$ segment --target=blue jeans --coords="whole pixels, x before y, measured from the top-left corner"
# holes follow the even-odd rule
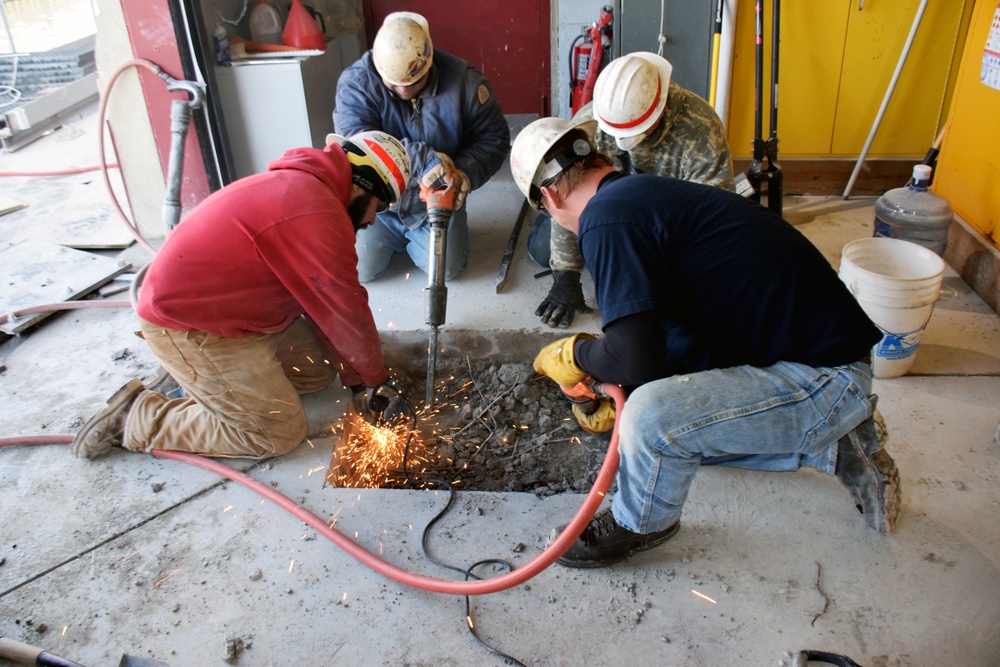
[[[405,249],[416,266],[426,273],[429,265],[430,225],[426,222],[416,229],[408,230],[394,211],[388,211],[377,216],[373,225],[358,232],[356,244],[360,282],[369,282],[386,271],[394,254],[402,253]],[[469,248],[469,240],[466,208],[452,213],[448,228],[446,240],[445,277],[449,281],[461,274],[467,263]]]
[[[815,368],[800,364],[781,362],[767,368],[743,366],[671,377],[643,385],[632,394],[619,414],[620,467],[617,475],[618,491],[611,506],[616,522],[636,533],[660,532],[680,518],[689,489],[699,465],[717,464],[769,471],[795,470],[804,464],[830,474],[835,473],[838,440],[873,415],[871,365],[861,362],[834,368]]]
[[[551,248],[551,228],[552,222],[550,217],[545,213],[539,212],[531,227],[528,238],[527,245],[527,252],[530,259],[544,268],[550,268]]]

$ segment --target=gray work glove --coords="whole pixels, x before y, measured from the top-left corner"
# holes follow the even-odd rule
[[[591,308],[586,305],[580,281],[581,273],[576,271],[564,271],[562,272],[553,272],[554,282],[549,293],[536,310],[535,314],[541,317],[541,321],[551,327],[566,328],[571,324],[577,311],[584,312],[592,312]]]
[[[389,425],[405,414],[405,399],[398,384],[394,379],[390,379],[374,387],[367,387],[363,385],[356,385],[351,387],[353,393],[352,404],[355,410],[367,421],[377,426]]]

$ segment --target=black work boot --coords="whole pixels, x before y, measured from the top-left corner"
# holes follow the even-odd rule
[[[900,482],[898,470],[893,460],[882,445],[875,419],[869,418],[839,440],[835,475],[850,491],[857,509],[865,518],[869,526],[882,534],[891,533],[895,526],[900,504]]]
[[[128,413],[135,399],[145,388],[141,381],[133,379],[120,388],[107,402],[107,407],[92,417],[77,433],[71,446],[71,451],[74,456],[91,459],[96,457],[113,447],[121,447],[124,439],[125,424]]]
[[[609,507],[594,516],[573,545],[556,561],[561,565],[577,568],[593,568],[607,566],[622,560],[635,553],[657,546],[672,537],[679,529],[679,519],[662,531],[646,534],[635,533],[617,524]],[[553,531],[549,537],[550,544],[564,530],[565,525]]]

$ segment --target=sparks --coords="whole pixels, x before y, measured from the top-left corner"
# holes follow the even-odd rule
[[[691,593],[698,597],[707,601],[713,604],[717,604],[717,602],[711,598],[693,589],[692,588]]]
[[[430,462],[430,454],[422,442],[419,432],[411,431],[407,423],[377,426],[352,413],[348,418],[349,422],[346,426],[342,442],[335,448],[333,461],[327,479],[337,487],[381,488],[397,486],[406,472],[402,470],[404,453],[407,471],[421,472]]]
[[[170,577],[185,566],[183,564],[177,568],[151,586],[150,590],[156,589],[161,583]]]

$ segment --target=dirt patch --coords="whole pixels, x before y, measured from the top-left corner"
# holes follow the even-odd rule
[[[571,413],[569,403],[554,382],[535,373],[530,363],[475,362],[467,358],[463,365],[437,369],[435,413],[420,416],[418,431],[429,456],[425,476],[437,476],[465,490],[532,492],[541,497],[566,492],[588,492],[603,462],[611,434],[594,435],[583,431]],[[400,378],[405,394],[412,400],[425,394],[425,379],[411,376]]]

